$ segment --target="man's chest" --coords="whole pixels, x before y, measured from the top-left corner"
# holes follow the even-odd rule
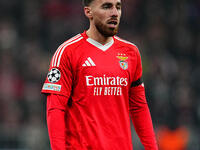
[[[84,76],[92,75],[95,76],[102,76],[102,78],[105,74],[107,76],[118,77],[122,77],[131,78],[134,73],[137,63],[136,65],[137,59],[135,53],[128,48],[126,47],[117,47],[113,46],[113,47],[106,50],[107,51],[101,51],[103,50],[90,46],[92,47],[85,48],[84,50],[77,52],[74,56],[73,69],[76,73],[77,75]]]
[[[121,90],[128,87],[130,85],[130,81],[132,80],[134,73],[136,69],[136,59],[135,55],[132,51],[127,48],[117,48],[113,47],[113,48],[106,50],[108,51],[103,51],[99,49],[95,48],[86,49],[85,51],[82,51],[74,55],[74,62],[73,69],[75,81],[77,86],[80,87],[87,89],[91,89],[92,93],[97,94],[102,94],[102,91],[107,94],[104,90],[110,89],[108,90],[112,92],[112,94],[118,94],[120,95],[122,91]]]

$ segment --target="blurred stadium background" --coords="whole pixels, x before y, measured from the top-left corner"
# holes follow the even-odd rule
[[[143,77],[146,85],[146,93],[160,149],[161,150],[200,150],[200,61],[200,0],[124,0],[123,13],[120,28],[119,36],[136,44],[139,48],[142,56],[144,73]],[[46,150],[50,149],[46,124],[45,109],[46,101],[45,96],[40,95],[40,91],[48,70],[48,66],[52,55],[59,45],[70,37],[88,28],[88,20],[84,17],[81,0],[1,0],[0,3],[0,150]],[[143,149],[133,129],[134,150],[139,150]]]

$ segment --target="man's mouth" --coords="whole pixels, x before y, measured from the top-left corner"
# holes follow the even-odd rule
[[[116,20],[109,20],[107,23],[109,28],[114,29],[117,27],[118,23],[118,21]]]
[[[113,25],[117,25],[118,22],[114,20],[110,21],[109,20],[108,24]]]
[[[117,21],[112,21],[108,22],[108,24],[112,24],[117,25]]]

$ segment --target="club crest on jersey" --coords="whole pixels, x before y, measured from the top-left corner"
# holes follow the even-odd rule
[[[128,62],[126,61],[128,58],[129,57],[125,55],[127,54],[121,54],[119,53],[116,57],[121,60],[119,62],[121,68],[124,70],[128,69]]]

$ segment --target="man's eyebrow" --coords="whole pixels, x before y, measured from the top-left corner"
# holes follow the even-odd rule
[[[109,2],[106,2],[101,5],[103,6],[113,6],[113,4]],[[117,2],[116,6],[117,4],[117,6],[121,6],[121,2]]]
[[[117,2],[116,6],[117,5],[120,5],[121,7],[121,2]]]
[[[105,5],[109,6],[112,6],[113,4],[109,2],[106,2],[101,5],[103,6],[107,6]]]

